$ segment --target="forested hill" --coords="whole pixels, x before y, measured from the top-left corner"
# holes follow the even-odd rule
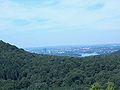
[[[8,50],[6,51],[12,50],[14,50],[19,49],[15,46],[13,46],[8,43],[6,43],[1,40],[0,41],[0,51],[5,51]]]
[[[108,55],[111,56],[120,56],[120,50],[115,52],[114,52]]]
[[[115,90],[120,90],[120,56],[107,56],[91,57],[81,58],[65,57],[51,56],[47,55],[43,55],[33,54],[25,51],[2,41],[0,41],[0,90],[90,90],[92,84],[96,82],[100,83],[103,87],[101,88],[106,88],[107,86],[106,82],[107,83],[108,81],[116,83],[115,84]]]

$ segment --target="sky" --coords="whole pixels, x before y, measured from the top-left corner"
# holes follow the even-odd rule
[[[0,40],[2,40],[23,48],[30,47],[52,46],[67,45],[86,45],[103,44],[116,43],[120,43],[120,0],[0,0]]]

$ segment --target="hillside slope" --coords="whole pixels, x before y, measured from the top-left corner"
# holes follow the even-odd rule
[[[105,88],[108,81],[110,81],[114,82],[116,86],[115,90],[119,90],[120,82],[120,56],[105,56],[95,57],[79,58],[67,57],[63,57],[44,55],[40,55],[27,52],[22,49],[20,49],[15,46],[9,44],[2,41],[0,41],[0,90],[89,90],[89,89],[93,83],[98,82],[103,85],[103,88]]]

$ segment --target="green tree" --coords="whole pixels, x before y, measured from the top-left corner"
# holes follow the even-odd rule
[[[100,87],[102,86],[98,83],[95,83],[91,86],[93,87],[89,90],[104,90]]]
[[[106,90],[114,90],[114,84],[115,83],[111,82],[106,83],[108,84],[108,86]]]

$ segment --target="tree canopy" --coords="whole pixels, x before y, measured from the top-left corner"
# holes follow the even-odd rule
[[[41,55],[27,52],[22,49],[20,49],[15,46],[9,44],[2,41],[0,41],[0,90],[88,90],[92,87],[90,86],[93,85],[93,87],[91,90],[95,90],[93,88],[97,86],[99,89],[102,85],[102,89],[111,90],[119,90],[120,88],[120,56],[107,56],[89,57],[83,58],[65,57],[55,56],[45,55]],[[108,82],[109,81],[108,85],[104,84]],[[113,83],[115,84],[111,83],[110,82],[115,82]],[[98,82],[99,84],[95,83]],[[111,88],[114,87],[114,89]]]

